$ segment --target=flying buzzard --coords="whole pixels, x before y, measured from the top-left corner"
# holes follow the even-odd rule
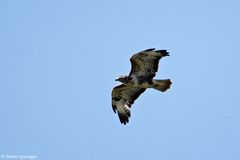
[[[163,92],[169,89],[172,83],[170,79],[158,80],[152,78],[155,77],[158,67],[159,61],[162,57],[169,56],[168,50],[156,50],[152,48],[140,52],[132,56],[130,60],[131,62],[131,70],[128,76],[121,76],[115,80],[124,83],[120,85],[113,88],[112,93],[112,108],[115,113],[117,112],[121,123],[125,124],[129,122],[129,119],[131,115],[130,110],[131,106],[138,97],[148,88],[153,88]]]

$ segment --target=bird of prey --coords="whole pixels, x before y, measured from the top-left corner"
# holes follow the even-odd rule
[[[129,122],[129,119],[131,115],[130,110],[131,106],[138,97],[148,88],[153,88],[159,91],[163,92],[169,89],[172,83],[170,79],[165,79],[161,80],[153,79],[158,71],[158,67],[159,61],[162,57],[169,56],[169,52],[166,50],[155,50],[155,48],[151,48],[142,51],[133,55],[130,59],[131,63],[131,70],[129,74],[130,75],[122,76],[115,80],[123,83],[113,88],[112,93],[112,108],[115,113],[117,111],[120,121],[124,125]]]

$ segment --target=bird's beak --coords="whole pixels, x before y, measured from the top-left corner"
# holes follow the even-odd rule
[[[119,79],[115,79],[115,81],[119,81]]]

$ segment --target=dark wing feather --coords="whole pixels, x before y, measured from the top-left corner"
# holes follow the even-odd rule
[[[117,101],[121,99],[122,98],[128,102],[132,105],[137,98],[147,89],[145,88],[141,88],[129,86],[122,84],[121,85],[114,87],[112,91],[112,99],[117,100]]]
[[[152,79],[156,74],[156,73],[158,70],[159,61],[162,57],[169,56],[169,53],[165,50],[156,50],[153,48],[152,48],[140,52],[132,56],[130,60],[132,65],[131,70],[129,74],[130,77],[134,77],[135,76],[148,78]]]
[[[142,52],[154,51],[156,49],[154,48],[151,48],[141,51]]]
[[[118,86],[117,86],[113,88],[112,93],[112,107],[114,112],[116,113],[117,108],[116,103],[118,101],[122,101],[129,106],[129,109],[134,102],[146,89],[144,88],[131,87],[123,84]],[[131,115],[130,110],[124,110],[123,108],[124,112],[117,111],[119,116],[120,122],[125,124],[128,123],[129,119]]]

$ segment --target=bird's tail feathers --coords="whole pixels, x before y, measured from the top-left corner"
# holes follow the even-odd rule
[[[117,107],[118,114],[121,124],[122,122],[125,126],[129,121],[129,119],[131,115],[130,108],[126,103],[125,105],[121,107]]]
[[[164,92],[170,88],[172,83],[170,79],[167,79],[163,80],[153,80],[153,88],[162,92]]]

